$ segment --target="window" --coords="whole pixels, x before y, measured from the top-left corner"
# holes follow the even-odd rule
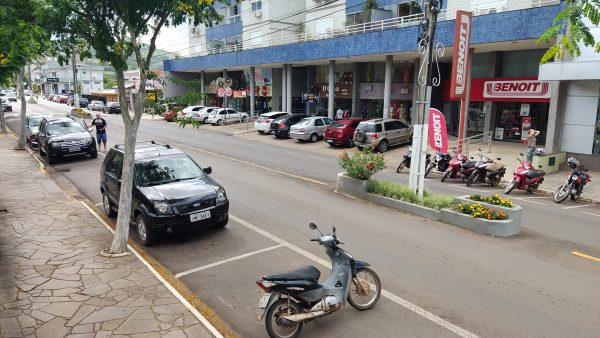
[[[315,119],[315,126],[322,126],[324,124],[322,119]]]
[[[396,130],[399,129],[399,126],[392,121],[389,121],[384,123],[384,127],[386,131]]]
[[[135,164],[135,175],[139,186],[149,186],[161,184],[167,184],[173,182],[198,178],[205,177],[203,171],[188,156],[183,156],[179,157],[173,157],[159,158]]]
[[[115,153],[113,157],[108,164],[106,168],[106,172],[107,172],[116,178],[119,179],[121,178],[121,173],[122,167],[123,157],[121,153]]]
[[[332,120],[328,118],[324,118],[323,121],[324,119],[325,124],[329,125],[333,125],[335,122]]]
[[[262,45],[262,32],[251,32],[251,42],[252,46],[257,46]]]
[[[258,0],[260,1],[255,1],[251,2],[251,7],[253,12],[258,11],[260,11],[262,8],[262,1]]]

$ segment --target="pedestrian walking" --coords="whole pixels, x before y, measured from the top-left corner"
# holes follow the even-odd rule
[[[529,129],[527,136],[527,155],[526,160],[531,163],[532,161],[536,146],[536,138],[540,133],[540,131],[533,129]]]
[[[102,118],[100,113],[96,113],[96,117],[91,123],[90,128],[94,127],[95,125],[96,129],[96,133],[97,147],[100,152],[101,148],[101,144],[103,145],[104,149],[105,152],[106,150],[107,137],[106,128],[107,124],[105,120]]]
[[[363,103],[361,110],[361,118],[364,120],[368,119],[367,118],[367,109],[365,105]]]

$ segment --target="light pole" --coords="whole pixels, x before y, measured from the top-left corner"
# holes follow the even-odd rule
[[[419,197],[423,198],[424,188],[424,181],[426,162],[426,155],[428,144],[428,125],[432,86],[439,86],[440,82],[439,66],[437,69],[437,76],[433,78],[432,74],[434,62],[437,67],[437,56],[443,56],[443,49],[439,45],[435,45],[436,53],[435,55],[436,59],[433,63],[434,38],[437,20],[437,16],[442,5],[442,0],[424,0],[424,18],[421,24],[422,32],[419,34],[417,51],[421,54],[418,78],[417,112],[417,120],[413,132],[413,151],[415,162],[410,166],[409,186],[412,190],[417,192]]]

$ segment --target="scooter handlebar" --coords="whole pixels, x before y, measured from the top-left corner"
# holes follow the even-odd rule
[[[318,239],[310,239],[310,241],[318,241]]]

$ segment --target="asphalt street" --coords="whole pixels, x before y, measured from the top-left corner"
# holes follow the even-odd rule
[[[314,235],[306,224],[313,221],[326,230],[335,225],[346,249],[356,257],[371,263],[380,276],[386,292],[373,310],[360,312],[348,307],[333,315],[310,323],[305,328],[305,336],[359,337],[373,335],[374,329],[380,337],[412,336],[423,337],[461,335],[498,336],[595,337],[600,323],[600,263],[574,256],[570,252],[579,251],[600,257],[600,212],[596,206],[554,204],[547,196],[516,194],[511,197],[524,208],[524,229],[522,234],[510,239],[500,239],[477,234],[439,222],[432,221],[336,194],[334,190],[336,173],[340,171],[335,157],[311,152],[309,143],[306,151],[228,136],[205,127],[200,130],[182,129],[173,124],[144,120],[140,128],[139,141],[152,139],[169,143],[184,150],[200,164],[212,166],[214,178],[226,188],[231,202],[231,219],[226,229],[168,238],[147,251],[179,277],[234,328],[242,336],[265,336],[264,324],[256,321],[256,305],[262,291],[253,283],[262,275],[312,264],[322,270],[322,281],[329,271],[320,264],[326,257],[318,246],[308,241]],[[63,175],[94,203],[100,203],[98,171],[103,155],[94,160],[83,158],[60,162],[49,169],[52,175]],[[494,191],[483,186],[466,189],[460,183],[444,184],[434,178],[427,181],[431,191],[454,194],[485,193]],[[108,122],[109,146],[123,141],[121,116],[105,116]],[[27,107],[33,114],[64,114],[68,107],[45,103]],[[406,182],[407,177],[393,172],[379,174],[380,178]],[[9,123],[15,130],[18,120],[14,114],[7,114]]]

